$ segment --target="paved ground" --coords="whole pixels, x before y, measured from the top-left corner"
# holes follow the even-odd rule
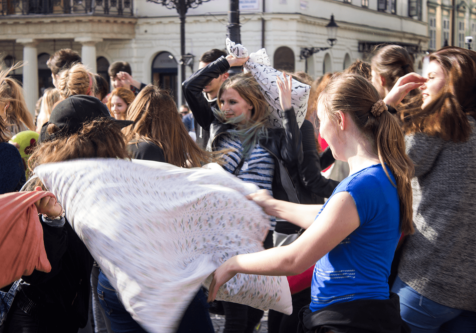
[[[216,333],[222,333],[224,328],[224,322],[225,324],[224,316],[217,315],[213,314],[210,314],[215,330]],[[261,324],[258,330],[254,331],[256,332],[263,333],[267,333],[268,331],[267,323],[268,317],[268,312],[266,311],[261,321]]]

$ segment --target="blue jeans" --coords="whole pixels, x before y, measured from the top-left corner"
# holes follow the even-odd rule
[[[467,311],[448,307],[435,302],[423,296],[406,284],[398,277],[397,277],[392,287],[392,292],[397,293],[400,298],[400,309],[402,319],[409,325],[412,333],[471,333],[476,332],[476,312]]]
[[[104,274],[100,272],[98,280],[98,294],[100,303],[106,313],[106,315],[110,321],[111,327],[114,333],[147,333],[131,316],[124,307],[119,299],[115,290]],[[177,333],[190,333],[194,332],[209,333],[214,333],[213,325],[208,312],[208,307],[207,298],[202,290],[200,289],[189,305],[184,314],[178,328]]]

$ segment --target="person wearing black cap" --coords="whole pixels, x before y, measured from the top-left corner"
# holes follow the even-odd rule
[[[84,124],[95,119],[109,119],[115,122],[121,128],[131,125],[134,122],[125,120],[117,120],[111,116],[106,106],[101,101],[94,97],[86,95],[74,95],[64,100],[57,105],[52,112],[49,121],[42,126],[39,139],[39,143],[57,138],[66,135],[70,135],[78,132]]]
[[[77,333],[79,328],[87,325],[88,317],[91,273],[94,261],[86,247],[65,218],[50,221],[42,217],[40,219],[43,229],[45,247],[52,269],[50,273],[35,271],[32,275],[24,277],[3,327],[3,333],[28,333],[33,332],[62,333]],[[105,105],[94,97],[83,95],[74,95],[59,103],[52,112],[50,119],[42,128],[40,138],[41,144],[31,158],[30,163],[32,167],[49,162],[54,162],[81,157],[90,158],[98,157],[105,158],[128,158],[124,137],[121,132],[121,128],[132,123],[128,121],[118,121],[110,116]],[[43,184],[36,179],[30,179],[24,189],[29,190]],[[67,146],[69,141],[79,140],[80,144],[72,145],[83,151],[79,154]],[[109,149],[100,149],[104,142],[112,142],[113,147]]]

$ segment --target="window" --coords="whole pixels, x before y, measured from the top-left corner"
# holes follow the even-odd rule
[[[378,11],[386,11],[387,9],[387,0],[378,0]]]
[[[287,72],[291,72],[291,73],[295,71],[295,56],[293,51],[290,47],[282,46],[277,49],[274,54],[273,60],[274,60],[273,64],[275,69],[283,70]]]
[[[429,45],[429,49],[432,50],[436,50],[436,18],[434,17],[429,17],[429,38],[430,36]]]
[[[447,18],[443,18],[443,38],[442,45],[449,45],[450,39],[450,20]]]
[[[388,0],[388,8],[390,13],[392,14],[396,14],[396,4],[397,0]]]
[[[369,0],[362,0],[362,5],[361,3],[362,7],[368,7],[369,5]]]
[[[460,21],[459,23],[458,21],[458,46],[462,48],[466,47],[465,46],[465,25],[464,21]]]
[[[408,16],[416,18],[419,20],[422,20],[422,0],[409,0],[408,3]]]

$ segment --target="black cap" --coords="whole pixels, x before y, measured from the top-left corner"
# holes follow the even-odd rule
[[[122,128],[132,124],[132,121],[121,121],[111,117],[107,107],[100,100],[95,97],[87,95],[75,95],[67,98],[59,103],[52,111],[49,121],[42,126],[39,142],[43,142],[55,138],[59,135],[63,136],[71,135],[78,132],[82,128],[83,124],[93,120],[103,118],[112,120]],[[48,134],[47,130],[48,124],[54,124],[61,130],[53,134]]]

